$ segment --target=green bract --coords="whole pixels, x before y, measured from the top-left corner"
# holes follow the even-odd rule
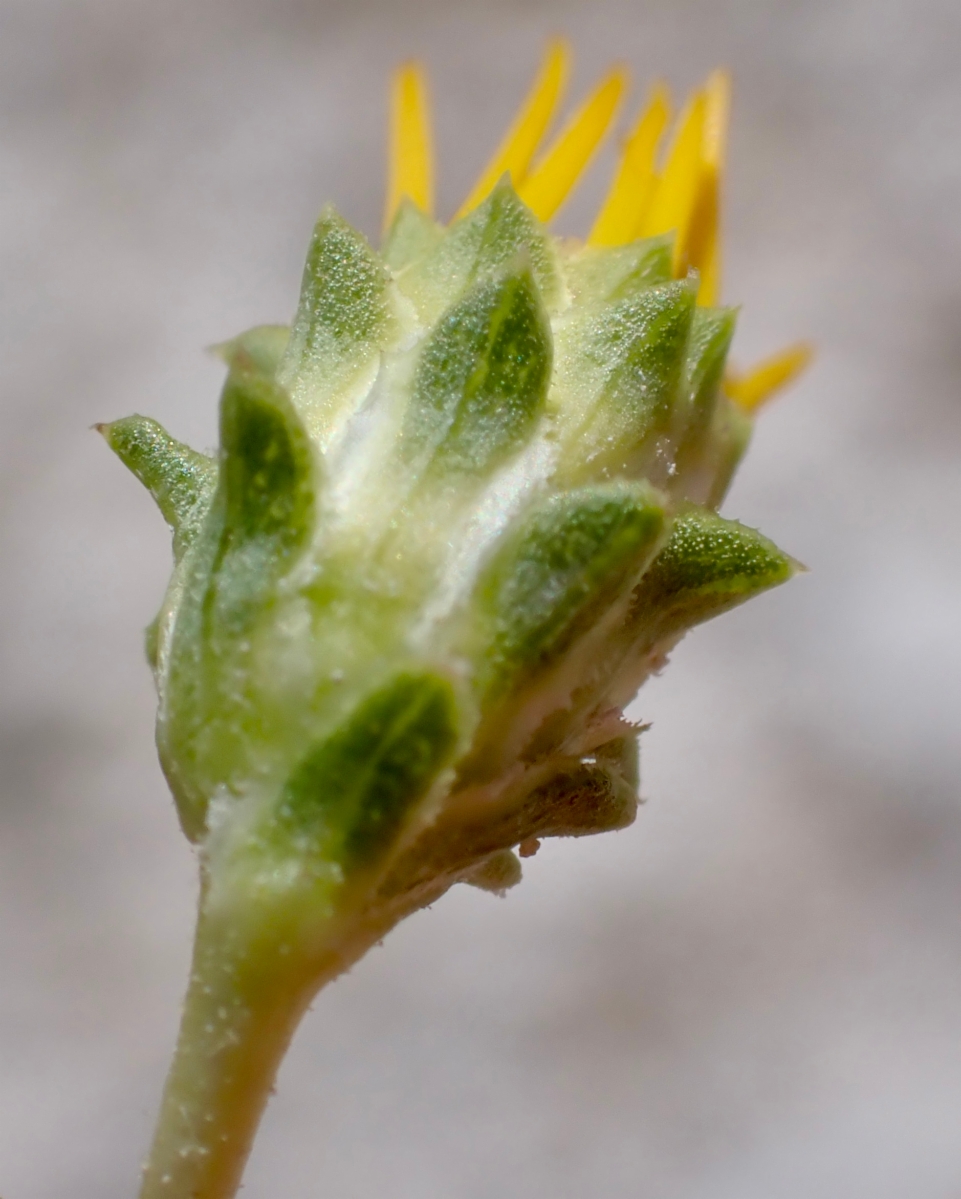
[[[227,1194],[223,1151],[196,1113],[213,1111],[216,1134],[242,1126],[247,1108],[234,1094],[244,1044],[284,1037],[319,984],[343,969],[396,922],[460,880],[500,891],[520,878],[513,848],[535,837],[594,833],[631,823],[637,802],[636,733],[620,713],[686,629],[790,577],[795,565],[765,538],[714,513],[747,442],[751,423],[720,390],[735,313],[696,307],[696,278],[672,280],[670,239],[660,237],[612,249],[569,247],[553,237],[504,182],[479,207],[446,231],[408,204],[400,207],[382,257],[336,213],[326,209],[314,230],[293,325],[258,327],[217,348],[227,363],[217,460],[191,451],[143,416],[102,426],[109,444],[150,490],[174,533],[176,570],[147,644],[159,694],[158,744],[186,834],[201,847],[205,881],[193,989],[144,1194]]]

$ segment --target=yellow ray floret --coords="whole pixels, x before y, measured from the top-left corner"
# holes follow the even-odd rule
[[[552,217],[577,182],[610,126],[626,86],[627,76],[623,68],[615,68],[605,76],[567,125],[518,189],[520,197],[543,222]]]
[[[433,213],[434,186],[433,143],[429,96],[425,71],[419,63],[402,64],[395,72],[392,81],[388,184],[385,214],[385,228],[389,227],[402,200],[407,197],[427,214]]]
[[[655,185],[656,156],[661,137],[670,119],[670,101],[668,89],[662,82],[652,88],[650,98],[634,128],[624,143],[619,166],[612,185],[588,238],[589,245],[612,246],[627,243],[639,236],[642,222]]]
[[[565,39],[555,39],[548,43],[541,68],[529,94],[500,146],[457,213],[458,219],[483,201],[504,174],[509,174],[515,189],[525,180],[534,156],[550,124],[563,95],[569,75],[571,55],[569,44]]]
[[[675,232],[674,269],[678,276],[686,271],[688,260],[688,236],[699,191],[703,137],[707,103],[704,90],[697,90],[690,97],[680,119],[663,173],[659,179],[649,206],[642,222],[641,235],[646,237]]]
[[[727,373],[724,382],[724,391],[740,406],[747,411],[754,411],[797,377],[810,362],[813,356],[813,347],[808,343],[801,342],[791,346],[758,364],[745,374]]]
[[[697,195],[686,237],[687,264],[701,273],[699,302],[710,306],[718,302],[720,287],[720,207],[729,118],[731,89],[729,72],[717,70],[709,77],[704,88],[705,108]]]
[[[722,246],[720,237],[715,232],[702,259],[698,264],[700,279],[697,300],[699,305],[711,307],[719,304],[722,267]],[[719,220],[719,197],[715,195],[713,202],[715,225]]]
[[[690,97],[678,121],[662,171],[657,171],[658,146],[671,117],[667,86],[658,82],[625,142],[612,185],[587,240],[594,246],[615,246],[643,237],[675,232],[673,270],[679,278],[692,268],[700,272],[699,304],[712,305],[719,303],[722,247],[720,219],[732,82],[727,71],[717,69]],[[571,56],[569,44],[561,38],[548,43],[538,76],[510,130],[456,216],[460,217],[482,201],[506,172],[520,196],[540,220],[548,222],[577,183],[612,124],[627,84],[626,71],[618,66],[605,75],[532,169],[531,163],[560,103],[568,78]],[[425,72],[418,63],[407,63],[398,68],[392,80],[389,175],[385,225],[389,226],[405,196],[430,215],[433,209],[434,172],[430,104]],[[743,373],[728,371],[723,384],[726,394],[746,411],[753,411],[796,378],[809,363],[813,350],[807,343],[797,343]]]

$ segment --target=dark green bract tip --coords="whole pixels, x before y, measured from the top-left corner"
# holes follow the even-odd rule
[[[368,866],[390,848],[412,809],[425,795],[441,769],[449,762],[457,740],[456,706],[452,688],[446,680],[431,674],[400,674],[357,706],[341,727],[310,751],[289,779],[281,798],[275,825],[283,834],[347,868]]]
[[[221,400],[221,431],[222,479],[227,533],[234,543],[269,537],[287,547],[300,543],[306,535],[312,504],[311,452],[308,438],[285,393],[266,377],[252,371],[236,371],[229,376]]]
[[[614,484],[576,490],[553,497],[523,520],[480,578],[475,600],[488,629],[479,670],[492,689],[500,691],[513,678],[542,668],[563,651],[608,607],[617,593],[639,576],[658,548],[665,530],[665,513],[660,496],[645,484]]]
[[[634,595],[628,623],[637,638],[652,646],[788,580],[798,569],[797,563],[757,531],[698,508],[684,513],[674,522],[668,542],[644,576]]]
[[[526,442],[545,403],[550,379],[552,347],[549,323],[531,271],[523,266],[519,271],[479,284],[445,314],[423,348],[415,379],[402,442],[406,456],[423,470],[429,462],[434,472],[487,473]]]

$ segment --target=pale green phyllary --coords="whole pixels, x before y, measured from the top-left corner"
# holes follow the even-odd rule
[[[530,164],[562,83],[567,51],[555,44],[519,122],[460,216],[447,228],[430,217],[430,165],[422,75],[410,67],[397,76],[390,223],[380,254],[332,208],[319,216],[292,325],[258,327],[217,348],[226,363],[217,457],[187,449],[151,420],[136,415],[101,427],[109,444],[152,493],[174,533],[175,573],[146,643],[159,694],[158,749],[186,834],[199,849],[202,883],[196,948],[179,1043],[143,1185],[144,1199],[224,1199],[234,1193],[283,1051],[316,990],[352,963],[399,921],[460,881],[501,892],[521,878],[518,856],[542,837],[589,834],[630,825],[637,805],[637,732],[622,711],[688,629],[791,577],[796,565],[762,535],[716,513],[751,431],[750,407],[801,360],[797,351],[739,380],[724,372],[735,312],[718,306],[717,204],[726,80],[717,75],[693,98],[662,169],[655,158],[667,102],[658,90],[628,141],[611,196],[586,244],[557,240],[544,224],[577,177],[611,118],[623,80],[609,76],[538,164]]]

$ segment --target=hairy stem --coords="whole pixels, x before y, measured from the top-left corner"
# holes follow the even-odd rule
[[[326,970],[314,955],[306,955],[298,942],[267,921],[245,919],[243,914],[210,913],[202,898],[189,983],[175,1056],[165,1087],[154,1141],[144,1171],[140,1199],[230,1199],[234,1197],[281,1060],[301,1017],[318,989],[337,969]]]
[[[424,895],[380,909],[356,905],[350,915],[336,914],[319,893],[307,894],[296,886],[259,889],[250,878],[212,884],[208,873],[202,889],[191,971],[174,1059],[165,1086],[155,1136],[144,1170],[140,1199],[233,1199],[240,1185],[243,1170],[281,1062],[299,1021],[319,990],[355,962],[402,917],[447,888],[426,889]]]

